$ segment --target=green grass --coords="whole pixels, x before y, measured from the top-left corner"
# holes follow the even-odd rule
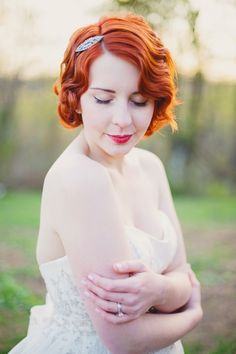
[[[183,197],[179,196],[175,198],[175,203],[177,211],[179,218],[183,224],[193,226],[197,228],[199,227],[203,227],[206,229],[218,228],[224,226],[236,226],[236,196],[232,197],[191,197]]]
[[[217,242],[212,241],[213,247],[201,254],[195,255],[190,253],[188,255],[192,268],[195,272],[203,287],[204,286],[211,287],[220,284],[226,284],[232,278],[234,271],[233,269],[227,270],[224,268],[228,261],[235,258],[235,249],[230,244],[226,244],[222,245],[222,243],[217,244]],[[204,243],[204,235],[202,241]]]
[[[40,275],[35,258],[35,248],[39,222],[40,202],[40,192],[22,191],[20,192],[11,192],[6,194],[4,198],[0,199],[0,246],[5,262],[1,262],[0,285],[0,325],[1,329],[0,340],[0,353],[7,353],[12,346],[13,346],[25,336],[27,330],[29,315],[29,311],[32,306],[43,303],[43,297],[25,284],[40,279]],[[10,249],[13,258],[7,258]]]
[[[201,353],[208,354],[235,354],[236,352],[236,340],[230,340],[228,341],[222,338],[217,340],[216,339],[216,344],[215,349],[207,351],[202,344],[203,343],[197,343],[193,345],[189,346],[187,343],[184,348],[185,350],[185,354],[203,354]]]
[[[10,192],[5,195],[0,201],[0,223],[1,227],[7,226],[7,227],[11,226],[15,226],[19,227],[23,226],[30,227],[36,227],[38,223],[39,218],[40,200],[40,192],[30,191],[20,191],[18,192]]]
[[[0,277],[0,326],[2,330],[0,334],[0,353],[7,353],[12,346],[25,336],[27,329],[30,307],[44,302],[43,296],[35,290],[33,286],[26,285],[39,280],[40,276],[35,257],[36,240],[38,231],[40,210],[40,192],[30,191],[8,192],[0,201],[0,247],[5,261],[0,263],[2,271]],[[174,201],[181,224],[192,229],[216,230],[224,228],[231,228],[236,226],[236,197],[226,198],[221,197],[215,198],[203,198],[183,197],[177,196]],[[224,262],[233,257],[233,249],[226,245],[223,247],[216,244],[210,253],[202,254],[190,260],[194,269],[204,286],[212,286],[216,284],[223,284],[228,281],[226,273],[223,278],[220,271],[224,266]],[[221,340],[217,338],[214,350],[208,352],[214,354],[233,354],[235,350],[235,342],[229,341],[225,338]],[[203,353],[203,343],[186,343],[186,354]],[[14,259],[8,258],[7,254],[13,255]]]
[[[17,280],[16,274],[9,272],[5,272],[0,275],[0,294],[1,292],[0,308],[5,309],[12,311],[22,311],[28,310],[30,306],[41,299],[37,296],[28,288],[21,283],[20,284]],[[1,322],[4,322],[4,319],[2,317]]]
[[[228,354],[235,354],[236,352],[236,340],[227,341],[224,339],[220,339],[217,343],[217,348],[210,352],[210,354],[223,354],[221,353]]]

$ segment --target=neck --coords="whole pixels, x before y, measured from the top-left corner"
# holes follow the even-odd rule
[[[114,157],[109,155],[105,153],[88,143],[88,142],[85,137],[83,129],[79,134],[78,138],[82,144],[83,151],[85,155],[86,155],[93,160],[97,161],[105,167],[111,172],[116,173],[123,175],[125,171],[127,164],[127,154]]]

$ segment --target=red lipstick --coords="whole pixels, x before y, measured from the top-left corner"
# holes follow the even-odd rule
[[[108,133],[108,135],[112,140],[118,144],[123,144],[129,141],[132,136],[133,135],[109,135]]]

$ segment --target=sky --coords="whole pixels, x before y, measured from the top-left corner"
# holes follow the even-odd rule
[[[0,75],[15,72],[19,70],[24,77],[29,78],[42,75],[58,75],[61,61],[70,36],[79,27],[95,21],[105,13],[105,5],[109,0],[19,0],[0,0]],[[234,7],[223,0],[192,0],[193,5],[200,10],[197,28],[202,45],[200,56],[201,66],[207,78],[214,81],[225,80],[236,81],[236,1]],[[188,74],[194,74],[198,63],[197,56],[188,46],[186,23],[175,18],[171,23],[163,38],[165,44],[171,51],[177,64],[179,71]]]

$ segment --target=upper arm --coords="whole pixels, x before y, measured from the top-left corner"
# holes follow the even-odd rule
[[[169,266],[167,270],[168,271],[174,270],[186,263],[186,255],[184,242],[181,228],[176,211],[173,200],[172,195],[169,184],[164,165],[158,156],[153,153],[149,151],[145,151],[145,157],[148,161],[150,172],[153,178],[155,184],[158,185],[158,203],[159,209],[163,211],[168,216],[172,223],[176,232],[177,240],[177,248],[175,256],[173,260]]]
[[[78,287],[80,287],[81,278],[87,275],[91,272],[95,272],[105,276],[113,278],[118,277],[125,277],[125,275],[118,275],[112,271],[112,267],[113,263],[124,259],[132,259],[121,216],[116,202],[116,198],[110,178],[106,171],[93,165],[86,165],[81,165],[81,169],[70,168],[66,171],[68,175],[53,175],[48,177],[45,188],[51,193],[50,202],[48,206],[48,212],[52,215],[57,233],[59,234],[65,249],[66,254],[69,260],[74,278]],[[109,323],[102,319],[97,313],[89,300],[84,299],[87,311],[98,333],[110,350],[119,344],[121,332],[120,326]]]
[[[186,263],[186,253],[185,248],[182,231],[176,211],[174,204],[173,199],[168,180],[164,166],[161,160],[157,157],[158,171],[160,177],[159,182],[160,180],[159,189],[159,208],[167,214],[171,221],[175,229],[177,238],[177,248],[175,256],[172,262],[168,268],[168,271],[173,270],[177,268]]]
[[[71,179],[64,181],[63,194],[63,204],[61,208],[61,216],[58,220],[57,229],[65,248],[66,254],[69,256],[72,267],[74,265],[75,274],[80,277],[86,275],[90,272],[96,272],[106,276],[115,276],[112,270],[112,263],[121,259],[121,257],[128,257],[129,253],[128,244],[122,219],[116,201],[116,197],[111,180],[107,172],[101,168],[86,166],[88,168],[78,173],[75,172],[72,181]]]

